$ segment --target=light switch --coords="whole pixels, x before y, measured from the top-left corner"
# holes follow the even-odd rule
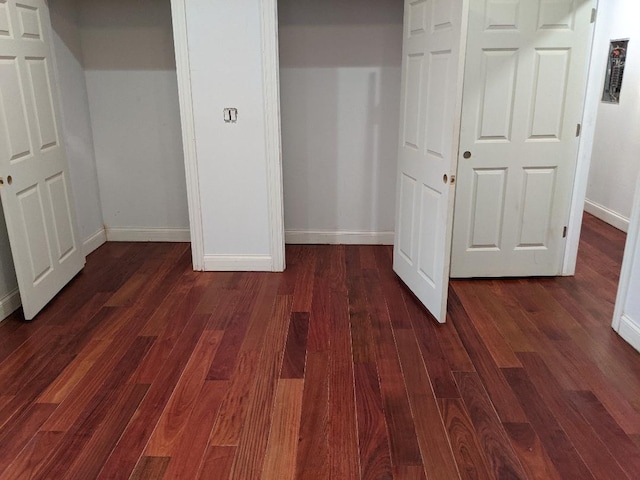
[[[238,112],[236,108],[225,108],[223,111],[223,116],[225,123],[236,123],[237,121]]]

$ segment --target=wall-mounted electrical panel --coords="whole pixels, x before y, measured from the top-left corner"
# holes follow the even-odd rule
[[[620,100],[620,94],[621,90],[629,40],[614,40],[610,42],[609,54],[607,61],[607,67],[603,92],[602,99],[603,102],[618,104]]]

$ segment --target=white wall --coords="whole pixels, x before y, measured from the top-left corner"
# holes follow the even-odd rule
[[[205,261],[205,268],[211,267],[228,256],[247,258],[257,256],[266,260],[270,253],[267,195],[264,106],[261,55],[260,0],[186,0],[186,7],[196,145],[200,183]],[[222,111],[226,107],[238,108],[238,121],[234,124],[224,124]]]
[[[50,13],[53,30],[53,45],[56,64],[57,83],[59,88],[64,137],[69,165],[69,172],[74,198],[80,238],[83,242],[89,240],[103,229],[103,221],[90,116],[78,22],[77,0],[52,0],[50,4]]]
[[[609,43],[613,39],[630,38],[623,84],[619,105],[599,103],[585,210],[626,231],[631,211],[635,182],[640,172],[640,94],[640,38],[637,21],[640,16],[640,4],[635,0],[608,0],[599,2],[592,62],[593,68],[597,69],[601,80],[599,86],[599,95],[601,95],[605,74]]]
[[[285,223],[289,241],[322,240],[316,235],[291,235],[290,231],[305,232],[394,232],[395,186],[398,144],[402,41],[403,1],[391,0],[372,1],[367,0],[279,0],[279,32]],[[370,240],[392,242],[392,234],[374,235]],[[366,241],[366,237],[359,237],[357,241]],[[337,236],[339,242],[347,239]]]
[[[85,0],[78,3],[80,10],[80,32],[94,143],[104,222],[108,229],[123,229],[134,232],[143,229],[188,229],[186,190],[171,20],[170,0]]]

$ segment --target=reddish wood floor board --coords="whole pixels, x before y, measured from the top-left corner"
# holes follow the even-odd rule
[[[390,246],[287,246],[288,269],[283,273],[192,272],[189,244],[107,243],[88,257],[87,266],[33,322],[23,322],[20,310],[0,324],[0,480],[21,478],[244,479],[354,479],[513,478],[551,480],[564,478],[635,479],[640,468],[640,356],[610,329],[625,234],[586,214],[576,277],[452,281],[447,324],[437,325],[393,272]]]

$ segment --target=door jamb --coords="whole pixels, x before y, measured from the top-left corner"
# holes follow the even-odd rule
[[[285,271],[285,245],[282,158],[281,125],[279,69],[278,30],[278,0],[260,0],[261,18],[263,88],[264,110],[266,167],[267,177],[267,189],[269,225],[270,251],[272,262],[272,271]]]
[[[579,140],[578,155],[573,185],[573,189],[567,228],[567,236],[561,273],[562,276],[571,276],[575,275],[579,243],[590,168],[593,145],[596,127],[597,112],[600,101],[600,93],[602,80],[600,69],[594,68],[594,61],[601,61],[593,58],[593,49],[597,24],[597,19],[592,28],[589,53],[588,74],[584,100],[581,135]],[[597,9],[599,0],[593,0],[593,7]]]
[[[201,207],[198,165],[196,147],[192,97],[189,53],[188,44],[185,0],[171,0],[172,19],[178,90],[186,181],[193,269],[197,271],[204,271],[204,247],[202,213]]]

